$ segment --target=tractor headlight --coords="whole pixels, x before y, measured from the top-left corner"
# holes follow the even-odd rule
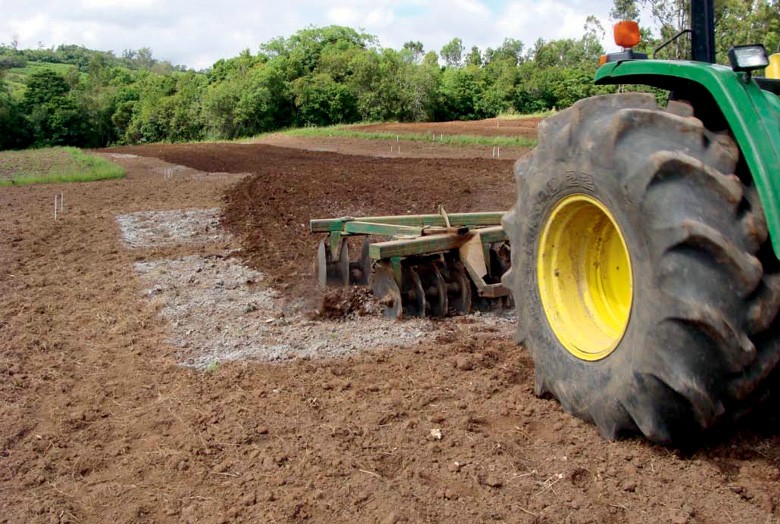
[[[767,67],[769,63],[767,52],[763,45],[759,44],[754,45],[736,46],[729,49],[729,60],[733,70],[739,72],[749,72]]]

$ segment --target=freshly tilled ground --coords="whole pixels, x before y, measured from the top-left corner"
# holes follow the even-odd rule
[[[421,336],[403,344],[370,341],[343,354],[313,354],[275,362],[219,359],[219,347],[200,368],[186,367],[188,351],[217,339],[227,323],[208,324],[201,315],[233,296],[244,320],[253,318],[242,298],[250,297],[275,315],[256,317],[257,324],[315,311],[319,297],[301,302],[301,292],[309,289],[315,242],[306,232],[307,219],[348,214],[426,212],[442,201],[451,211],[508,208],[514,192],[510,160],[382,159],[280,149],[266,146],[211,144],[124,149],[121,153],[142,156],[115,158],[129,168],[126,181],[0,189],[0,396],[0,469],[3,522],[291,522],[308,520],[318,522],[771,522],[777,520],[780,497],[780,440],[772,409],[685,455],[638,440],[602,441],[592,426],[564,414],[557,403],[533,396],[533,363],[511,337],[511,317],[477,316],[422,322]],[[218,209],[230,234],[206,241],[134,246],[125,242],[117,217],[137,213]],[[352,320],[310,320],[333,328],[335,348],[353,322],[375,322],[369,315]],[[56,223],[51,215],[51,195],[64,190],[69,207]],[[418,324],[401,322],[386,328],[414,334]],[[280,330],[280,344],[299,334]]]

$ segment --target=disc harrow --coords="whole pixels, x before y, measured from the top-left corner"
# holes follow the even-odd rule
[[[447,214],[441,207],[438,214],[365,217],[359,218],[349,217],[310,220],[311,233],[326,234],[319,242],[315,266],[318,281],[321,286],[337,286],[368,285],[376,297],[386,318],[395,319],[403,317],[439,317],[468,314],[474,308],[506,307],[511,304],[510,292],[501,282],[501,277],[509,268],[510,245],[500,222],[504,212],[467,213]],[[351,257],[350,246],[355,247],[361,237],[359,256]]]

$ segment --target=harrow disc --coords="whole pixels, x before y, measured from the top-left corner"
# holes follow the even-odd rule
[[[471,282],[468,277],[462,263],[456,260],[448,260],[446,263],[446,269],[444,273],[444,278],[447,283],[448,301],[449,308],[457,314],[470,314],[472,303]]]
[[[400,290],[395,280],[393,269],[390,264],[380,262],[375,266],[374,270],[370,275],[370,285],[372,292],[380,304],[381,310],[384,317],[390,319],[396,319],[400,317],[402,313],[402,302]]]
[[[357,261],[349,263],[350,271],[350,285],[368,285],[371,272],[371,260],[369,255],[370,241],[368,236],[366,236],[362,244],[360,257]]]
[[[427,314],[434,317],[441,317],[446,316],[448,309],[448,300],[446,283],[440,271],[435,263],[429,263],[416,267],[421,279],[425,294],[427,310]]]
[[[323,287],[329,286],[344,287],[349,286],[350,282],[350,273],[349,252],[348,247],[346,242],[342,242],[338,261],[332,261],[332,257],[330,249],[327,242],[324,239],[320,241],[315,262],[315,271],[319,285]]]
[[[490,246],[490,261],[494,276],[498,282],[500,280],[501,276],[509,270],[511,265],[511,250],[507,242],[502,242],[498,243],[495,243]]]
[[[427,304],[424,288],[420,277],[416,270],[409,266],[405,266],[403,272],[403,309],[405,315],[420,317],[425,315]]]

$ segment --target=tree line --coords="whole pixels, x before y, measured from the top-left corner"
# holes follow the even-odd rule
[[[0,147],[67,145],[94,147],[113,144],[238,138],[287,127],[327,125],[363,121],[419,121],[487,118],[507,111],[526,113],[570,105],[579,98],[599,91],[591,82],[602,49],[593,31],[580,39],[538,41],[528,50],[519,40],[507,39],[495,49],[466,51],[461,40],[455,38],[439,52],[425,52],[420,42],[408,42],[400,50],[381,48],[375,37],[345,26],[309,27],[289,37],[274,39],[262,45],[256,54],[246,50],[237,57],[219,60],[206,72],[163,70],[150,59],[144,64],[73,46],[62,47],[46,55],[48,62],[72,65],[70,74],[43,68],[29,75],[24,91],[15,97],[0,82]],[[0,49],[0,63],[44,61],[37,55],[7,47]]]
[[[530,113],[569,106],[578,99],[614,89],[610,86],[594,86],[592,81],[602,50],[603,27],[595,17],[589,17],[581,38],[546,41],[539,39],[530,46],[508,37],[497,48],[468,48],[456,37],[438,51],[426,51],[421,42],[409,41],[400,49],[381,48],[375,36],[344,26],[308,27],[289,37],[276,38],[261,45],[256,53],[246,50],[236,57],[218,60],[208,71],[197,72],[155,60],[149,48],[124,51],[121,56],[74,46],[61,46],[55,49],[19,50],[15,44],[0,46],[0,149],[65,145],[85,147],[156,142],[239,138],[293,126],[317,126],[364,121],[432,121],[488,118],[504,113]],[[718,60],[724,60],[727,43],[763,42],[771,49],[779,45],[780,0],[724,0],[718,3]],[[642,6],[650,8],[658,37],[645,30],[643,47],[650,50],[686,23],[687,0],[614,0],[613,19],[638,18]],[[4,70],[40,62],[69,65],[65,72],[39,67],[27,77],[25,88],[12,91],[3,77]],[[687,51],[678,45],[664,52],[683,54]]]

